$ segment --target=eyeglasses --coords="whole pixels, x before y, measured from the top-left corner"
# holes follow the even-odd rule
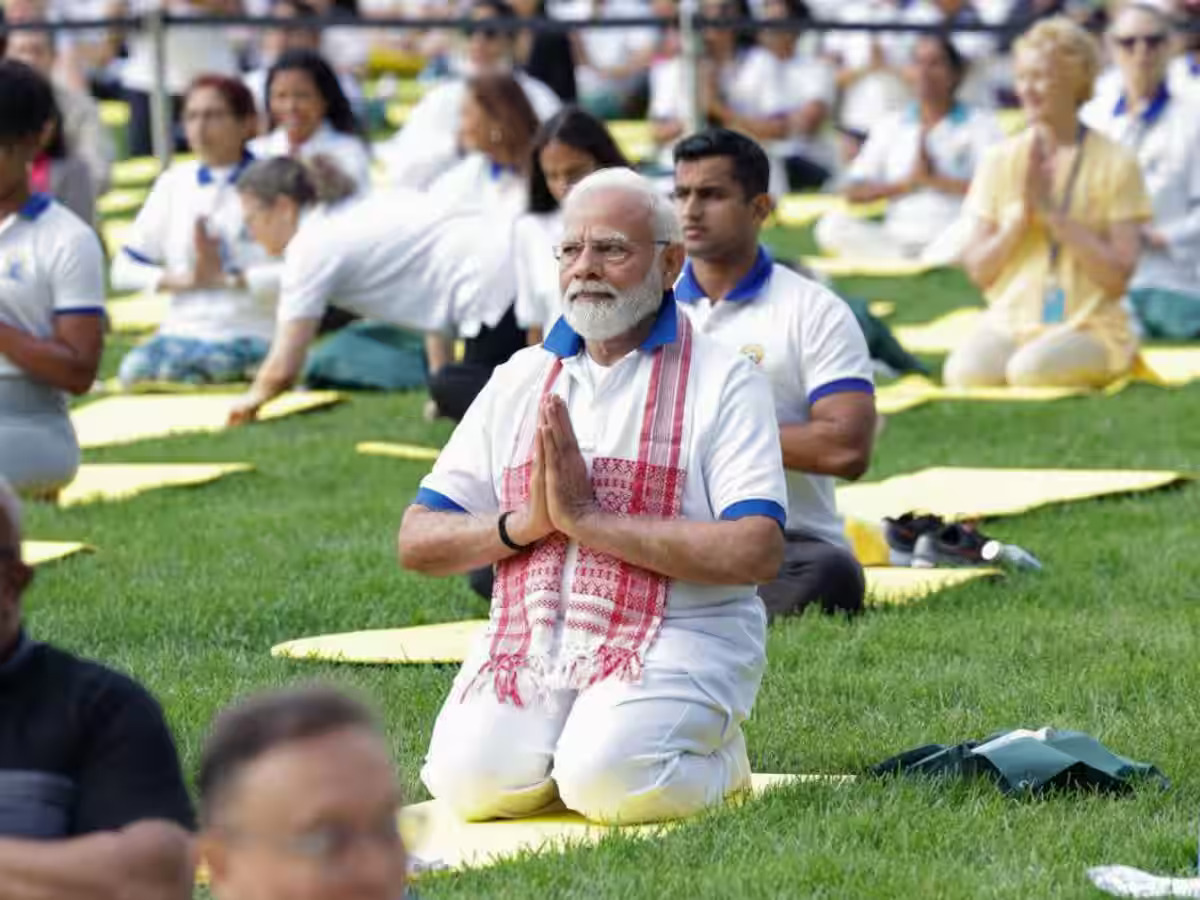
[[[1155,51],[1161,49],[1168,42],[1168,35],[1164,33],[1155,33],[1157,34],[1122,36],[1114,37],[1114,41],[1123,51],[1132,52],[1140,42],[1149,51]]]
[[[572,265],[579,260],[588,246],[607,264],[618,265],[627,261],[633,256],[635,246],[640,245],[667,246],[670,242],[665,240],[645,241],[629,241],[610,239],[602,239],[588,242],[579,241],[565,242],[553,248],[555,257],[561,265]]]

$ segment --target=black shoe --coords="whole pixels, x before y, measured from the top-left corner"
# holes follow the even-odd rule
[[[945,528],[943,518],[933,515],[908,512],[898,517],[884,519],[884,535],[891,552],[891,564],[906,566],[911,565],[917,540],[924,534],[938,531]]]
[[[969,524],[953,523],[921,535],[916,541],[911,566],[921,568],[988,565],[983,557],[982,548],[991,540]]]

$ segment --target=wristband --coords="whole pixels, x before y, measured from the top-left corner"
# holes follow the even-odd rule
[[[508,517],[512,515],[514,511],[510,510],[501,514],[498,521],[498,531],[500,539],[505,546],[517,552],[521,552],[526,550],[533,546],[533,544],[523,545],[518,544],[512,540],[507,531],[506,524]]]

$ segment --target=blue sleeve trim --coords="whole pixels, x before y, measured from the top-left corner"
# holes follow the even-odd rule
[[[160,265],[158,262],[128,246],[124,246],[121,251],[136,262],[146,265],[156,267]]]
[[[71,315],[105,316],[107,312],[104,306],[86,306],[61,309],[55,309],[54,316]]]
[[[751,516],[765,516],[776,520],[782,528],[786,522],[786,513],[783,506],[775,501],[763,499],[750,499],[735,502],[720,513],[720,520],[732,521]]]
[[[874,395],[875,391],[873,383],[869,379],[855,378],[844,378],[832,381],[817,388],[809,393],[808,400],[810,405],[825,397],[839,393],[858,392]]]
[[[422,487],[418,491],[413,503],[437,511],[467,513],[466,509],[452,499],[441,493],[428,488]]]

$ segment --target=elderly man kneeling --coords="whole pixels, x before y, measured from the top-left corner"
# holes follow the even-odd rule
[[[769,385],[748,360],[694,333],[670,292],[685,255],[673,211],[645,179],[625,169],[609,169],[583,179],[566,198],[559,261],[564,313],[541,346],[524,349],[496,371],[455,432],[404,518],[398,539],[402,566],[443,576],[495,563],[496,574],[489,627],[473,647],[436,722],[422,778],[432,794],[469,819],[525,816],[563,804],[595,821],[631,823],[687,816],[749,786],[750,769],[741,726],[754,703],[765,661],[765,614],[754,584],[774,579],[782,560],[786,489]]]

